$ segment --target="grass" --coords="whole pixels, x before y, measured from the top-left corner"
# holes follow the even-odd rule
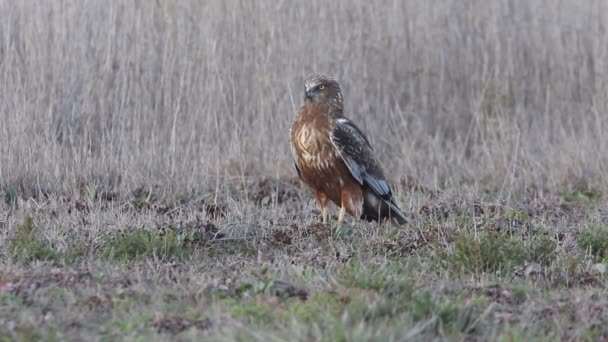
[[[587,227],[582,231],[577,241],[580,248],[585,252],[587,252],[593,256],[599,258],[605,262],[608,261],[608,226],[601,224],[595,224]]]
[[[415,183],[433,189],[466,186],[475,191],[493,189],[506,199],[510,193],[531,188],[564,192],[568,200],[592,198],[608,188],[603,174],[608,148],[603,135],[606,124],[607,95],[601,76],[607,72],[601,62],[606,54],[604,22],[608,12],[601,0],[586,4],[569,0],[558,6],[551,0],[542,0],[537,5],[492,1],[480,7],[454,0],[445,0],[438,4],[392,0],[379,7],[364,1],[307,2],[290,5],[264,1],[245,5],[237,1],[151,3],[140,7],[122,0],[112,4],[97,0],[86,6],[64,0],[40,6],[31,0],[14,7],[8,1],[0,4],[13,19],[0,34],[2,46],[0,82],[7,85],[0,102],[3,124],[0,135],[0,185],[10,203],[17,193],[38,197],[50,192],[93,198],[129,193],[138,188],[170,196],[221,191],[229,183],[243,183],[259,177],[294,177],[286,133],[300,103],[303,76],[314,71],[328,72],[342,82],[347,113],[368,135],[389,177],[397,184]]]
[[[606,299],[608,248],[605,200],[608,166],[606,69],[608,8],[603,1],[473,2],[450,0],[432,2],[389,0],[381,4],[352,0],[291,2],[271,1],[72,1],[26,2],[0,1],[5,20],[0,25],[0,305],[0,340],[288,340],[292,341],[443,340],[599,340],[608,338],[608,303]],[[288,145],[288,129],[300,103],[303,77],[313,71],[328,72],[342,83],[347,115],[366,133],[393,187],[396,200],[416,224],[402,228],[349,220],[347,227],[323,226],[312,196],[296,177]]]
[[[506,233],[484,232],[477,238],[468,234],[463,234],[455,239],[452,248],[439,254],[439,264],[456,274],[470,273],[477,274],[485,272],[505,275],[510,273],[513,268],[528,263],[536,263],[540,265],[548,265],[554,257],[557,244],[554,240],[545,236],[540,236],[533,239],[527,244],[519,237]]]
[[[23,223],[19,226],[10,240],[8,246],[8,251],[17,258],[23,260],[56,260],[60,258],[60,254],[54,251],[49,247],[40,241],[33,223],[33,219],[29,216],[26,216]]]
[[[168,229],[163,232],[155,231],[148,231],[141,229],[135,229],[123,232],[114,238],[107,238],[101,248],[103,257],[121,262],[145,258],[157,258],[163,260],[175,258],[181,258],[191,253],[188,243],[184,237],[180,237],[174,229]]]
[[[119,208],[135,207],[138,197],[117,202],[94,202],[82,211],[52,195],[40,203],[35,222],[27,216],[29,209],[4,205],[12,213],[6,222],[12,240],[25,235],[30,244],[53,247],[58,259],[31,258],[35,253],[13,253],[13,241],[0,250],[6,256],[0,278],[0,316],[6,336],[54,336],[60,340],[83,335],[104,338],[163,340],[169,338],[195,340],[205,336],[213,340],[273,339],[318,340],[395,340],[408,336],[415,340],[440,339],[587,339],[607,334],[604,322],[608,309],[608,303],[601,298],[608,279],[601,267],[601,251],[596,258],[584,241],[598,242],[603,231],[597,213],[602,210],[600,201],[570,208],[564,217],[559,193],[532,202],[519,198],[511,210],[495,211],[496,204],[478,199],[467,200],[447,192],[439,194],[414,193],[412,211],[425,226],[401,228],[356,221],[349,236],[341,236],[331,227],[318,227],[318,217],[310,214],[313,205],[295,201],[273,207],[252,203],[226,211],[226,215],[200,219],[204,207],[191,201],[170,203],[160,199],[154,204],[120,214]],[[92,224],[80,224],[80,238],[68,239],[64,228],[66,222],[97,222],[105,229],[101,235]],[[68,262],[63,255],[75,247],[83,248],[78,257]],[[295,219],[280,220],[301,205],[306,208]],[[430,203],[446,209],[439,215],[427,208]],[[240,209],[248,213],[239,218],[244,225],[235,224]],[[468,223],[483,223],[476,232]],[[224,198],[228,204],[240,191]],[[135,221],[148,228],[132,228]],[[510,225],[497,224],[509,219]]]

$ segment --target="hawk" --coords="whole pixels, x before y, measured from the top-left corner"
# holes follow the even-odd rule
[[[290,144],[295,167],[299,177],[308,187],[314,195],[321,209],[323,224],[328,222],[328,202],[331,201],[340,207],[338,223],[344,223],[345,213],[347,212],[354,217],[374,221],[391,218],[402,225],[409,222],[394,201],[390,186],[379,163],[375,157],[369,140],[357,126],[343,115],[343,99],[339,83],[329,76],[321,74],[313,74],[306,78],[304,101],[295,120],[290,127]]]

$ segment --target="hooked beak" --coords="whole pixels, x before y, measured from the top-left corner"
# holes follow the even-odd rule
[[[311,101],[314,95],[314,91],[310,90],[306,90],[308,91],[305,91],[305,99],[311,99]]]

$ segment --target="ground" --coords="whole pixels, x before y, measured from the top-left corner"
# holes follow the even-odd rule
[[[89,192],[79,200],[52,195],[24,198],[7,193],[1,207],[0,225],[3,234],[0,289],[0,339],[44,340],[154,340],[211,338],[217,340],[423,340],[450,338],[461,340],[594,340],[608,338],[606,286],[608,259],[608,226],[600,194],[586,189],[569,189],[557,194],[522,193],[510,203],[493,199],[491,194],[466,195],[413,188],[398,195],[414,219],[414,225],[402,227],[350,220],[351,231],[320,224],[320,216],[310,195],[296,182],[265,179],[228,190],[221,196],[195,195],[171,201],[158,198],[155,194],[141,188],[126,196]]]

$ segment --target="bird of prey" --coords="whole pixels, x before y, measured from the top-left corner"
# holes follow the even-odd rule
[[[338,224],[344,223],[346,211],[354,217],[372,221],[379,221],[385,219],[393,219],[402,225],[409,222],[408,218],[403,214],[393,199],[391,188],[367,138],[355,124],[343,115],[343,99],[339,83],[331,77],[321,74],[313,74],[305,79],[304,101],[295,120],[290,127],[290,144],[295,167],[299,177],[313,193],[321,209],[323,223],[328,223],[328,205],[330,200],[340,207]]]

